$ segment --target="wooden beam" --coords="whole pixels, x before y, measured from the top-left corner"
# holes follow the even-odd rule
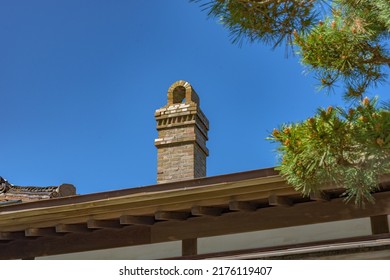
[[[327,194],[321,191],[316,191],[318,192],[314,192],[310,193],[310,199],[316,201],[323,201],[325,202],[330,200],[330,196]]]
[[[230,201],[229,204],[229,209],[232,211],[240,211],[249,212],[254,211],[257,209],[257,205],[255,203],[244,201]]]
[[[133,226],[135,227],[124,227],[120,229],[105,229],[89,232],[91,233],[70,233],[57,237],[43,237],[35,239],[26,238],[2,244],[0,244],[0,259],[24,259],[42,256],[44,256],[71,253],[87,251],[100,249],[104,249],[135,245],[150,244],[151,238],[150,227],[141,226],[143,227]]]
[[[220,216],[223,210],[222,208],[205,206],[195,206],[191,208],[191,214],[195,216]]]
[[[371,216],[370,218],[371,228],[372,234],[378,234],[389,233],[388,215],[379,215],[377,216]]]
[[[289,207],[293,205],[293,204],[292,200],[286,197],[279,196],[274,194],[271,194],[268,199],[269,205],[274,206],[280,206]]]
[[[256,211],[250,212],[232,212],[216,217],[205,216],[193,218],[186,221],[179,222],[168,222],[155,224],[152,228],[152,242],[161,242],[169,240],[180,240],[246,232],[280,228],[313,224],[369,217],[373,216],[390,214],[390,193],[384,192],[373,194],[375,201],[375,205],[367,205],[364,209],[358,208],[352,203],[346,204],[343,198],[333,199],[327,203],[313,201],[309,202],[295,204],[294,207],[273,207],[261,208]]]
[[[89,232],[92,230],[87,227],[87,224],[60,224],[56,226],[55,231],[61,233],[76,233],[85,232]]]
[[[138,216],[122,215],[124,216],[120,216],[120,224],[125,225],[152,225],[156,222],[155,221],[154,217],[148,216]]]
[[[5,241],[9,240],[13,240],[18,239],[25,238],[24,232],[0,232],[0,240],[5,240]]]
[[[168,220],[166,221],[175,220],[185,220],[191,215],[187,212],[172,212],[160,211],[155,213],[155,219],[158,220]]]
[[[191,239],[186,239],[182,240],[182,256],[192,256],[197,254],[197,239],[195,238]]]
[[[59,236],[61,235],[56,232],[55,228],[29,228],[25,230],[25,236],[28,237],[35,237],[52,236]]]
[[[121,226],[119,220],[101,220],[89,219],[87,223],[87,227],[90,229],[94,229],[111,228],[120,228]]]

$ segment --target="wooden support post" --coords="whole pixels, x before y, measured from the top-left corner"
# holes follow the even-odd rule
[[[197,238],[193,238],[191,239],[186,239],[182,240],[182,256],[186,256],[197,255]]]
[[[387,215],[380,215],[376,216],[371,216],[370,218],[371,228],[372,234],[376,234],[389,233],[389,228],[388,219]]]

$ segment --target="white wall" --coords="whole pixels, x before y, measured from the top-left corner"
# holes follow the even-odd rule
[[[328,240],[341,238],[368,235],[372,234],[371,233],[370,221],[368,217],[363,219],[359,219],[343,221],[331,222],[319,224],[289,227],[280,229],[275,229],[238,234],[233,234],[229,235],[205,238],[198,239],[198,254],[235,250],[257,248],[301,243],[324,240]]]
[[[49,256],[45,257],[41,257],[35,258],[38,260],[105,260],[126,260],[131,259],[135,260],[139,259],[143,260],[152,259],[157,259],[181,256],[181,241],[175,241],[173,242],[169,242],[145,245],[132,246],[110,249],[89,251],[83,252]]]

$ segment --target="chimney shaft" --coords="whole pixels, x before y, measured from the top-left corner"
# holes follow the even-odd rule
[[[157,123],[158,138],[154,140],[158,151],[158,160],[157,183],[162,183],[197,178],[206,176],[206,158],[208,155],[208,150],[206,147],[207,135],[209,127],[208,120],[199,107],[200,104],[198,95],[188,82],[181,80],[171,85],[168,91],[168,104],[154,112]]]

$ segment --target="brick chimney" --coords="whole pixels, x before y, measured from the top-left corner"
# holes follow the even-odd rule
[[[208,155],[208,150],[206,147],[207,135],[209,127],[208,120],[201,110],[199,98],[192,86],[186,81],[181,80],[172,84],[168,90],[168,104],[154,112],[157,123],[158,138],[154,140],[158,151],[158,160],[157,183],[162,183],[197,178],[206,176],[206,158]]]

